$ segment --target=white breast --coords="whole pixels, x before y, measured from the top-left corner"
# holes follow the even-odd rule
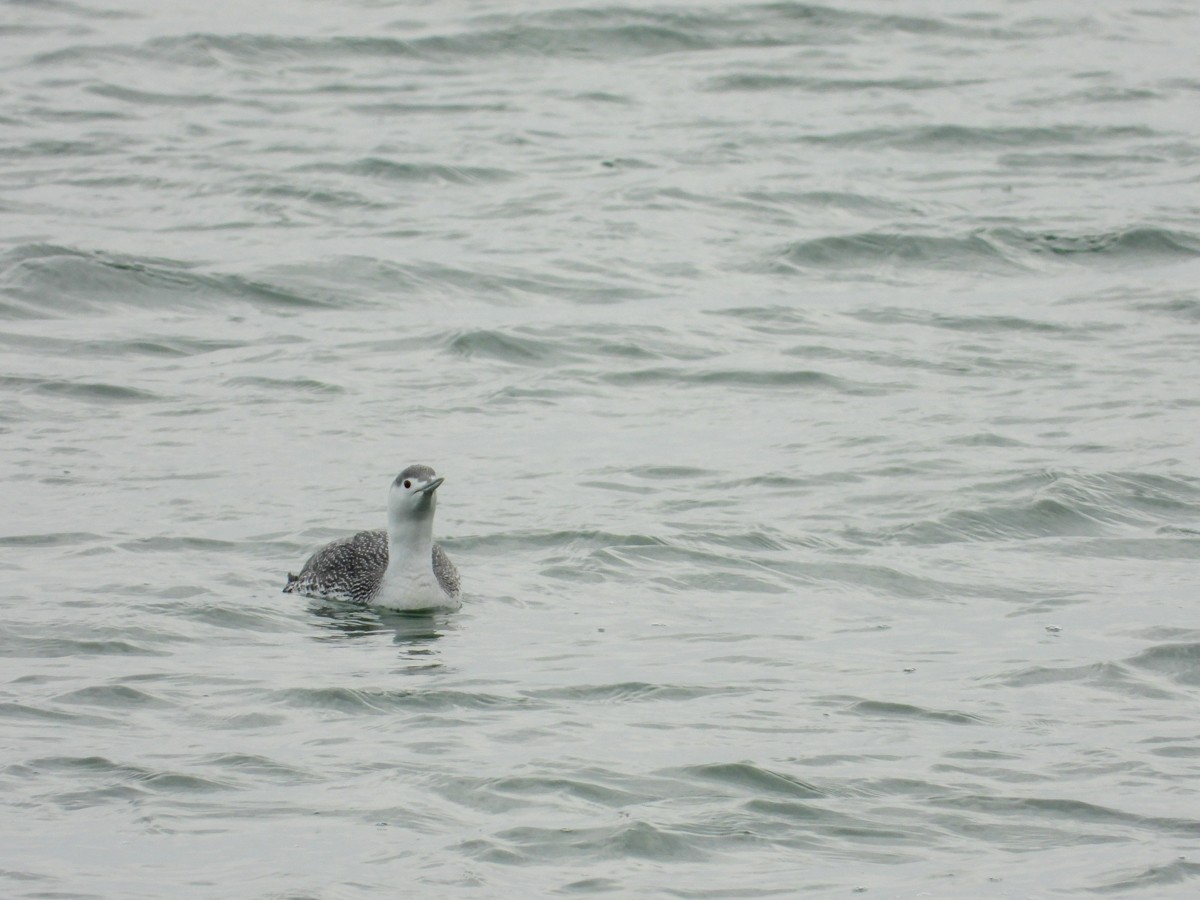
[[[427,563],[424,567],[405,567],[399,571],[387,570],[376,593],[371,599],[371,605],[396,610],[456,609],[460,606],[459,601],[446,593],[438,582],[431,565]]]

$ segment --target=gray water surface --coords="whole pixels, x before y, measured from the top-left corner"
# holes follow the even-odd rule
[[[583,5],[543,2],[116,3],[6,2],[0,27],[0,660],[0,893],[7,897],[786,896],[1193,897],[1200,885],[1200,400],[1200,12],[1190,3],[1069,2]],[[382,524],[389,481],[413,461],[446,475],[435,531],[464,576],[464,610],[431,618],[383,614],[280,594],[285,579],[320,543]]]

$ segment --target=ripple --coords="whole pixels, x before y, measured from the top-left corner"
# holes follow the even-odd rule
[[[878,306],[870,309],[856,312],[854,316],[864,321],[885,324],[913,324],[954,331],[981,333],[1024,332],[1054,335],[1064,335],[1090,331],[1094,328],[1073,323],[1066,324],[1009,315],[993,314],[980,314],[968,315]]]
[[[443,711],[464,709],[485,710],[500,710],[508,708],[527,708],[535,704],[526,697],[505,697],[500,695],[450,690],[381,690],[338,688],[298,688],[275,691],[273,696],[277,702],[292,706],[350,713],[386,714],[398,711]]]
[[[906,93],[933,90],[952,90],[967,87],[981,82],[966,80],[950,81],[928,78],[903,77],[895,78],[833,78],[753,72],[744,72],[714,77],[704,84],[703,90],[718,92],[748,92],[802,89],[819,93],[894,90]]]
[[[749,763],[718,763],[667,770],[663,773],[688,780],[698,780],[756,795],[779,795],[803,799],[813,799],[827,796],[826,792],[813,785],[786,775]]]
[[[29,62],[35,66],[81,65],[102,60],[138,62],[189,68],[228,68],[269,65],[379,59],[402,62],[475,62],[522,57],[612,60],[734,48],[806,46],[845,40],[848,35],[885,36],[890,34],[941,35],[987,40],[1008,38],[1025,32],[943,18],[847,11],[811,4],[764,4],[728,9],[644,9],[633,7],[569,8],[478,16],[458,32],[407,37],[351,35],[311,37],[262,33],[224,34],[203,32],[155,37],[140,43],[80,44],[37,54]],[[1060,22],[1057,27],[1070,30],[1074,23]]]
[[[197,764],[226,770],[236,775],[246,776],[248,780],[256,783],[263,779],[289,785],[314,782],[319,780],[311,771],[260,755],[241,753],[211,754],[197,760]]]
[[[143,766],[116,763],[102,756],[75,757],[71,756],[34,758],[18,766],[23,772],[36,777],[44,773],[56,773],[74,776],[76,785],[80,778],[104,783],[90,790],[77,789],[57,795],[56,801],[71,808],[78,808],[101,799],[124,801],[149,791],[168,795],[218,792],[229,790],[231,785],[217,780],[180,772],[155,769]]]
[[[190,308],[227,305],[234,300],[268,308],[310,308],[326,304],[311,297],[238,275],[207,275],[196,272],[194,263],[93,252],[46,244],[29,244],[0,254],[0,285],[6,287],[7,299],[0,303],[0,317],[15,318],[65,317],[82,314],[115,311],[130,307],[160,308],[168,296]]]
[[[986,719],[978,715],[954,711],[933,710],[910,704],[867,700],[861,700],[853,704],[849,709],[852,714],[870,717],[894,717],[929,721],[948,724],[973,725],[984,723]]]
[[[641,794],[627,789],[616,788],[602,782],[619,779],[612,775],[601,778],[584,778],[587,772],[572,777],[548,775],[508,776],[497,778],[456,778],[452,796],[461,801],[471,795],[475,802],[493,810],[509,810],[520,807],[537,807],[541,799],[576,801],[588,806],[593,805],[614,808],[619,808],[638,805],[644,799]]]
[[[177,553],[182,551],[192,553],[199,551],[216,554],[231,555],[240,546],[235,542],[209,538],[189,537],[156,536],[122,542],[116,546],[123,551],[139,553]],[[184,480],[194,480],[194,473],[178,476]],[[176,476],[171,476],[172,481]]]
[[[1128,264],[1191,260],[1200,256],[1200,234],[1161,228],[1136,228],[1105,233],[1070,235],[1028,232],[1015,229],[977,229],[968,235],[954,236],[912,234],[895,232],[872,232],[816,238],[787,245],[763,262],[764,270],[779,273],[817,268],[863,270],[865,275],[881,264],[919,269],[989,271],[1001,274],[1014,274],[1035,269],[1040,262],[1051,260],[1080,263]]]
[[[61,532],[59,533],[15,535],[0,536],[0,546],[39,547],[76,546],[83,544],[91,544],[105,540],[102,536],[86,532]]]
[[[617,703],[652,701],[667,701],[676,702],[694,700],[716,695],[739,694],[747,693],[745,689],[722,686],[653,684],[641,682],[627,682],[614,684],[576,685],[568,687],[536,689],[523,692],[525,696],[541,699],[565,700],[584,702]]]
[[[225,98],[211,94],[183,93],[167,93],[142,90],[111,84],[91,85],[88,90],[96,95],[142,106],[147,105],[156,105],[186,108],[198,106],[218,105],[230,102]]]
[[[1072,682],[1084,684],[1098,689],[1134,697],[1160,699],[1169,699],[1174,695],[1131,671],[1128,663],[1105,662],[1071,666],[1031,666],[997,677],[995,681],[1008,687],[1023,688]]]
[[[132,357],[165,358],[186,358],[246,346],[244,341],[229,339],[192,338],[184,336],[173,336],[102,339],[81,339],[14,333],[0,333],[0,344],[24,350],[63,355],[118,359]]]
[[[1162,314],[1188,322],[1195,323],[1200,323],[1200,298],[1196,298],[1181,292],[1160,300],[1140,302],[1136,308]]]
[[[990,127],[955,125],[922,125],[896,128],[875,128],[829,135],[811,136],[804,139],[808,143],[854,148],[871,147],[885,147],[921,152],[952,152],[985,148],[1028,147],[1043,145],[1088,144],[1133,138],[1154,138],[1160,136],[1154,130],[1141,126],[1088,126],[1066,125],[1034,126],[996,126]]]
[[[645,859],[657,862],[693,862],[705,859],[709,854],[701,847],[701,842],[674,829],[657,826],[645,821],[633,820],[610,826],[583,828],[548,828],[532,826],[515,827],[498,832],[492,838],[469,841],[462,848],[472,856],[483,860],[510,864],[518,862],[529,863],[539,860],[556,859],[564,860],[594,858],[601,859]]]
[[[60,725],[69,727],[82,726],[122,726],[124,723],[118,719],[94,714],[61,711],[25,703],[9,702],[0,702],[0,720],[11,720],[18,723],[36,723]]]
[[[1043,819],[1093,825],[1115,824],[1138,827],[1148,827],[1157,833],[1193,837],[1200,834],[1200,820],[1190,818],[1143,816],[1114,807],[1066,798],[1052,798],[968,794],[951,798],[936,798],[930,801],[940,806],[965,809],[997,815],[1027,817],[1032,821]]]
[[[1131,872],[1127,869],[1119,873],[1109,876],[1109,880],[1098,883],[1094,882],[1089,891],[1097,893],[1114,893],[1147,896],[1157,893],[1168,886],[1180,885],[1200,879],[1200,863],[1191,862],[1181,858],[1165,864],[1149,866],[1137,871]]]
[[[934,519],[916,521],[878,533],[883,540],[917,544],[933,544],[959,541],[1014,540],[1053,537],[1102,537],[1123,526],[1151,527],[1183,517],[1191,520],[1200,514],[1200,484],[1193,479],[1132,472],[1044,472],[965,492],[961,500],[982,502],[972,507],[952,510]],[[984,501],[978,494],[1018,495],[1017,499]],[[1182,540],[1180,549],[1186,554],[1189,542]]]
[[[113,384],[11,376],[0,376],[0,389],[8,388],[20,392],[28,391],[49,396],[79,401],[84,403],[108,405],[113,404],[161,402],[166,398],[146,390]]]
[[[816,268],[868,269],[874,265],[885,264],[919,268],[983,270],[1010,273],[1022,271],[1025,267],[999,244],[980,234],[958,237],[915,235],[894,233],[865,233],[817,238],[788,245],[775,253],[764,266],[767,271],[778,273]]]
[[[1200,685],[1200,643],[1177,643],[1160,645],[1148,648],[1127,661],[1128,665],[1164,676],[1179,684],[1190,686]]]
[[[893,389],[880,384],[851,380],[816,370],[806,369],[773,370],[769,369],[695,369],[675,367],[655,367],[608,373],[600,377],[602,381],[621,387],[655,387],[668,383],[674,386],[707,387],[713,386],[738,389],[794,390],[798,388],[824,390],[855,396],[863,396],[890,393]]]
[[[175,704],[153,694],[127,685],[117,684],[113,685],[100,685],[83,688],[60,695],[55,698],[55,702],[117,708],[163,708],[175,706]]]
[[[296,167],[295,172],[318,172],[344,174],[394,181],[438,182],[465,185],[505,181],[517,177],[515,173],[500,169],[425,163],[400,162],[374,157],[370,157],[348,163],[331,163],[309,164]]]
[[[548,365],[557,364],[573,357],[556,341],[491,330],[477,330],[458,334],[448,343],[448,349],[456,355],[467,359],[476,357],[500,360],[506,362],[527,365]]]
[[[309,378],[271,378],[259,376],[237,376],[224,381],[226,386],[235,387],[257,388],[271,393],[280,392],[304,395],[337,395],[346,393],[346,389],[340,386]]]
[[[67,658],[97,656],[168,656],[167,652],[154,649],[145,645],[126,640],[108,639],[75,639],[61,636],[51,637],[30,637],[5,634],[3,643],[0,647],[0,657],[21,658]]]

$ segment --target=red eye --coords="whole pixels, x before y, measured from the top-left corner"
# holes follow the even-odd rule
[[[406,489],[410,489],[412,484],[410,480],[405,480],[403,484],[403,485]]]

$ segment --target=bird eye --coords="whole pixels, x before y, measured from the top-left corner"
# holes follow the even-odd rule
[[[405,489],[410,489],[412,485],[412,484],[411,480],[406,480],[402,483]]]

